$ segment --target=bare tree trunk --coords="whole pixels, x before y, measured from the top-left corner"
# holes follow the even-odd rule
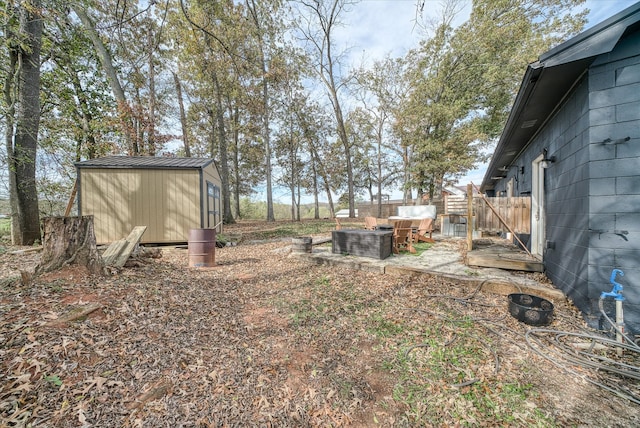
[[[314,180],[317,186],[317,178],[319,175],[323,182],[324,190],[327,196],[329,207],[330,217],[334,217],[334,206],[330,187],[329,182],[329,176],[325,169],[323,164],[317,151],[313,143],[309,145],[311,155],[313,160],[314,169]],[[316,206],[317,204],[317,199],[318,199],[316,194]],[[318,175],[315,175],[316,171]]]
[[[269,110],[268,85],[266,78],[267,72],[263,62],[263,102],[265,107],[265,111],[263,115],[263,133],[265,153],[266,188],[267,194],[267,221],[275,221],[273,206],[272,181],[271,150],[269,122]]]
[[[296,220],[296,215],[295,217],[296,209],[296,194],[295,196],[296,190],[295,185],[291,184],[289,186],[289,190],[291,194],[291,220],[294,221]]]
[[[406,205],[412,198],[412,191],[408,186],[407,188],[407,183],[409,183],[411,178],[409,168],[409,155],[408,148],[404,146],[403,159],[403,170],[404,174],[403,185],[404,190],[403,197],[403,203]]]
[[[77,265],[85,267],[93,274],[101,276],[104,272],[104,263],[97,250],[93,221],[93,216],[84,216],[80,217],[48,217],[43,220],[43,251],[40,262],[36,269],[36,274],[53,271],[68,265]]]
[[[86,94],[83,89],[78,75],[74,72],[71,77],[72,77],[78,100],[78,113],[81,119],[81,127],[83,131],[83,136],[77,139],[79,146],[76,152],[75,160],[80,162],[81,158],[82,148],[83,142],[86,149],[87,157],[89,159],[94,159],[97,154],[97,144],[93,127],[93,118]]]
[[[291,213],[293,221],[300,220],[299,195],[299,189],[300,181],[297,169],[297,147],[294,146],[293,127],[293,121],[290,117],[289,124],[289,160],[291,173],[290,178],[290,184],[289,184],[291,195]],[[298,201],[296,201],[296,187],[298,190]],[[295,217],[297,212],[297,218]]]
[[[261,24],[259,14],[255,0],[247,0],[246,4],[254,22],[257,32],[257,39],[262,79],[261,83],[262,87],[262,102],[263,106],[262,123],[263,142],[265,154],[265,161],[267,209],[266,221],[275,221],[273,206],[272,173],[271,156],[270,127],[270,108],[269,87],[267,78],[268,74],[267,65],[267,58],[265,52],[265,33]]]
[[[384,128],[384,120],[380,120],[376,135],[377,139],[377,166],[377,191],[378,195],[377,208],[377,217],[382,217],[382,183],[383,179],[382,160],[382,144]]]
[[[312,44],[318,55],[318,75],[327,89],[334,112],[337,126],[338,135],[343,146],[345,159],[344,159],[347,176],[348,199],[349,205],[349,217],[355,217],[355,197],[351,148],[346,129],[341,105],[338,92],[340,88],[344,86],[345,82],[338,82],[339,77],[339,55],[335,55],[332,51],[334,47],[333,38],[333,28],[339,24],[339,17],[348,5],[353,4],[353,0],[329,0],[325,2],[316,0],[311,2],[302,2],[317,18],[318,31],[317,35],[308,29],[301,29],[306,39]]]
[[[130,134],[134,132],[129,109],[124,90],[119,80],[117,72],[112,62],[111,55],[107,49],[98,33],[92,20],[87,13],[81,6],[71,3],[70,5],[84,26],[98,56],[106,75],[112,90],[112,92],[118,104],[118,109],[123,116],[121,124],[123,135],[129,148],[132,148],[132,139]]]
[[[234,151],[233,156],[234,178],[235,184],[234,195],[235,217],[239,219],[241,214],[240,209],[240,159],[239,136],[239,109],[237,105],[233,109],[234,126],[233,137]]]
[[[309,152],[311,156],[311,164],[310,166],[312,174],[311,178],[314,198],[314,219],[320,219],[319,210],[319,185],[318,181],[319,173],[319,169],[323,168],[314,145],[312,133],[310,131],[309,127],[301,117],[301,116],[296,109],[296,115],[298,116],[298,120],[304,123],[303,128],[303,132],[304,138],[308,140]]]
[[[314,205],[314,219],[320,219],[319,212],[319,202],[318,179],[318,174],[317,174],[315,158],[312,156],[311,160],[312,176],[313,185]]]
[[[297,188],[297,194],[295,203],[296,205],[296,213],[297,221],[301,221],[301,211],[300,207],[301,195],[301,188],[299,180],[296,186]]]
[[[324,182],[324,186],[325,192],[327,196],[329,207],[330,216],[331,218],[335,217],[335,212],[334,205],[331,194],[331,190],[329,185],[325,180]]]
[[[20,6],[20,33],[23,38],[21,42],[12,46],[18,66],[17,116],[15,122],[15,135],[13,144],[8,143],[10,194],[12,210],[12,240],[15,245],[30,245],[41,238],[38,199],[36,181],[36,155],[40,117],[40,54],[42,41],[43,23],[40,13],[41,0],[30,0]]]
[[[147,152],[150,156],[154,156],[157,152],[156,129],[155,125],[156,123],[156,104],[155,81],[155,75],[154,56],[153,56],[155,49],[153,34],[152,30],[149,28],[148,39],[148,56],[149,78],[148,123],[148,148]]]
[[[222,100],[222,89],[219,83],[215,70],[212,74],[213,81],[216,89],[216,115],[218,124],[219,142],[219,149],[223,205],[223,218],[225,224],[231,224],[235,223],[231,210],[231,200],[229,181],[229,168],[227,142],[224,119],[224,108]]]
[[[344,149],[345,157],[345,167],[347,175],[348,202],[349,204],[349,217],[354,218],[355,216],[355,195],[354,188],[353,169],[351,155],[351,148],[343,118],[342,111],[339,101],[336,87],[333,81],[333,75],[331,75],[331,79],[330,92],[333,98],[334,110],[336,115],[336,119],[338,127],[338,133]]]
[[[3,94],[5,103],[7,107],[4,115],[6,123],[5,136],[5,147],[8,159],[7,166],[8,170],[9,190],[10,208],[12,215],[12,223],[18,220],[13,220],[18,214],[17,181],[12,164],[13,148],[13,142],[15,131],[15,108],[16,104],[15,93],[16,92],[15,85],[17,85],[15,78],[17,74],[18,60],[18,53],[17,49],[9,49],[9,63],[7,67],[7,73],[4,83]],[[18,230],[14,231],[12,226],[11,237],[13,244],[19,239]]]
[[[121,85],[115,69],[111,60],[111,56],[99,35],[92,20],[81,6],[75,5],[71,2],[71,6],[87,31],[87,34],[91,41],[99,57],[110,84],[114,96],[119,103],[126,104],[126,99],[124,91]]]
[[[178,102],[179,106],[181,127],[182,131],[183,143],[186,157],[191,157],[190,147],[189,142],[187,125],[186,114],[185,110],[181,84],[178,75],[174,71],[173,77],[176,89]]]

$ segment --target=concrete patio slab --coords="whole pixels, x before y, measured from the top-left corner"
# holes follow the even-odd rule
[[[556,289],[549,283],[536,280],[534,275],[528,275],[523,272],[484,267],[474,267],[466,265],[463,259],[464,238],[434,236],[436,242],[427,250],[418,255],[406,254],[392,255],[383,260],[350,255],[336,254],[331,253],[331,246],[326,244],[326,237],[314,237],[313,240],[324,243],[313,245],[312,253],[291,253],[296,257],[305,257],[312,263],[356,269],[384,274],[402,276],[414,279],[423,275],[444,277],[465,284],[474,289],[480,287],[485,291],[503,295],[514,293],[523,293],[536,295],[556,301],[564,300],[565,296],[561,291]]]

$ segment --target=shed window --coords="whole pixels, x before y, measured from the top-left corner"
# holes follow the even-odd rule
[[[221,219],[221,197],[220,188],[207,180],[207,227],[211,228],[215,227],[220,223]]]

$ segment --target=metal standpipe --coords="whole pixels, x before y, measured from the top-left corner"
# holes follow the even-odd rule
[[[616,324],[618,328],[616,332],[616,339],[618,343],[624,343],[624,337],[623,337],[625,330],[623,311],[623,307],[622,303],[623,299],[616,299]],[[618,356],[622,356],[623,350],[622,348],[618,348],[617,352]]]

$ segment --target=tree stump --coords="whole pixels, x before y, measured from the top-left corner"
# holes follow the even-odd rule
[[[40,263],[35,269],[36,274],[53,271],[68,265],[77,265],[86,267],[93,274],[100,275],[104,274],[104,264],[97,249],[93,220],[93,216],[84,216],[80,217],[48,217],[43,219],[43,250]]]

